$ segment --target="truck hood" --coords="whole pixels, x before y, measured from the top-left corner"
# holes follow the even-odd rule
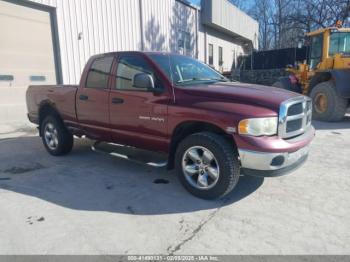
[[[221,99],[239,103],[244,103],[253,105],[257,105],[268,108],[278,111],[281,103],[284,101],[294,97],[300,96],[300,94],[277,88],[273,87],[258,85],[249,84],[237,82],[221,82],[219,83],[211,84],[195,85],[191,86],[181,87],[181,90],[185,93],[189,95],[207,97],[211,99]]]

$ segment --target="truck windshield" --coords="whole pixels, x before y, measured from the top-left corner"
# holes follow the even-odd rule
[[[330,56],[334,56],[336,54],[341,54],[350,55],[350,32],[333,32],[330,37],[330,45],[329,54]]]
[[[173,84],[177,85],[182,86],[198,84],[216,82],[226,82],[229,80],[208,66],[192,58],[184,56],[179,55],[167,54],[149,54],[150,58],[159,66],[168,77]]]

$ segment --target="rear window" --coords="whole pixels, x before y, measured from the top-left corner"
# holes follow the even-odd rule
[[[113,57],[109,57],[99,58],[94,61],[88,73],[86,85],[87,88],[104,89],[108,88],[108,79],[110,74],[112,62],[113,62]]]

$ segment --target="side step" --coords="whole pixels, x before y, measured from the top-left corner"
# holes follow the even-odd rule
[[[127,146],[118,144],[102,142],[98,141],[91,146],[91,148],[94,152],[108,154],[112,156],[120,158],[129,160],[135,162],[158,168],[162,168],[167,166],[167,155],[162,154]]]

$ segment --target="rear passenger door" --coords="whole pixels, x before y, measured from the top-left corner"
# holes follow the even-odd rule
[[[78,120],[80,124],[84,129],[87,135],[91,138],[108,141],[110,140],[109,119],[109,94],[110,90],[109,86],[112,67],[114,56],[110,55],[97,57],[90,62],[90,68],[86,76],[86,81],[82,83],[78,90],[76,98],[77,114]]]

